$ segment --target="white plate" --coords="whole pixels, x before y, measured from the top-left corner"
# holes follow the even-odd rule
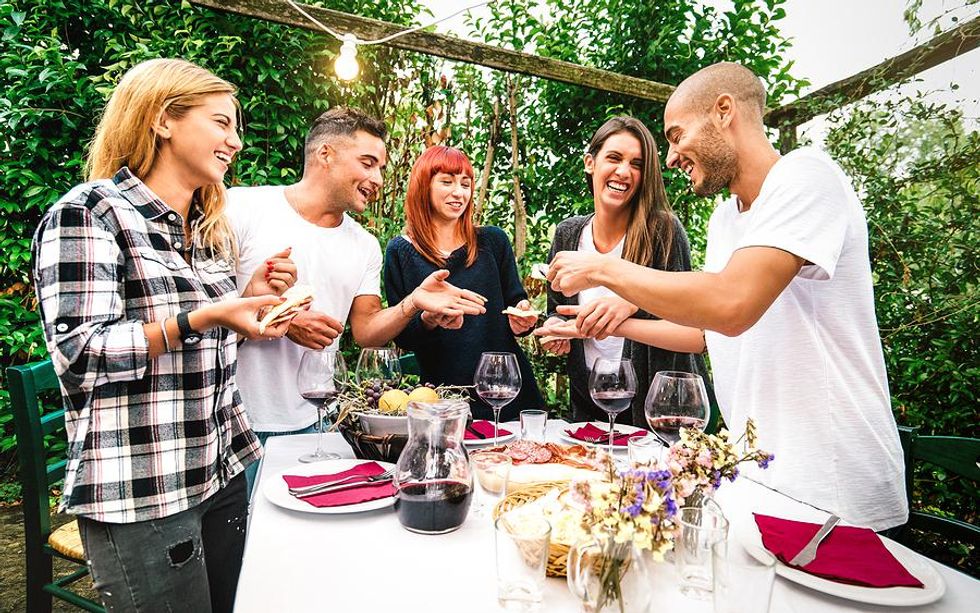
[[[316,507],[289,494],[287,485],[282,476],[287,475],[307,476],[338,473],[369,462],[371,460],[340,459],[309,463],[302,463],[279,472],[273,475],[263,483],[263,493],[269,501],[278,506],[290,510],[318,514],[342,514],[355,513],[380,509],[392,506],[396,500],[394,496],[348,505],[332,507]],[[390,463],[378,461],[377,464],[386,470],[395,467]]]
[[[878,588],[846,584],[822,578],[784,564],[776,558],[775,567],[776,574],[788,580],[817,591],[852,601],[870,604],[899,607],[924,605],[940,599],[945,591],[945,584],[941,576],[930,561],[883,536],[881,541],[893,556],[914,576],[923,584],[923,588],[905,587]],[[739,541],[751,555],[761,560],[772,556],[763,547],[761,535],[752,516],[748,521],[740,524],[736,534]]]
[[[560,433],[560,437],[563,441],[588,447],[592,447],[597,446],[604,449],[608,449],[608,438],[601,442],[593,443],[577,439],[567,434],[566,430],[574,431],[586,426],[590,423],[604,432],[608,432],[609,427],[608,422],[581,422],[573,423],[561,429]],[[616,424],[615,431],[627,434],[645,430],[643,428],[622,424]],[[621,451],[627,451],[627,446],[613,446],[614,452]]]
[[[463,443],[466,447],[475,447],[492,446],[494,443],[494,438],[491,433],[486,439],[476,439],[464,440]],[[503,444],[515,438],[516,434],[511,426],[506,428],[501,424],[499,429],[506,429],[511,433],[500,435],[497,439],[498,444]]]

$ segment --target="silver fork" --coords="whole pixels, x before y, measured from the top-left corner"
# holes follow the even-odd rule
[[[811,539],[790,561],[790,565],[802,567],[810,563],[815,559],[818,547],[822,541],[832,530],[841,519],[835,515],[831,515]]]
[[[298,497],[303,497],[322,492],[328,491],[336,486],[341,486],[367,483],[371,483],[388,480],[393,476],[393,469],[390,469],[380,474],[366,477],[358,475],[351,476],[340,480],[305,486],[290,488],[288,490],[291,495]]]

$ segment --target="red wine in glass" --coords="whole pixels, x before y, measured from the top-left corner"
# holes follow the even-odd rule
[[[396,493],[395,509],[399,520],[404,527],[410,531],[427,534],[442,534],[456,529],[465,521],[470,505],[473,491],[471,486],[463,482],[448,480],[408,483],[401,486]]]
[[[612,390],[595,392],[592,396],[595,403],[607,413],[618,414],[629,408],[635,395],[635,392],[620,390]]]
[[[520,391],[522,382],[519,365],[515,353],[486,352],[481,355],[474,377],[474,384],[477,395],[493,409],[494,419],[494,446],[498,444],[499,415],[501,408],[516,398]]]
[[[705,420],[696,417],[682,416],[662,416],[658,417],[648,417],[647,421],[653,433],[668,445],[670,445],[680,440],[680,429],[683,428],[703,430],[706,425]]]

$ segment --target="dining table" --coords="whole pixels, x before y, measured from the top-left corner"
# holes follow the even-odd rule
[[[315,434],[269,437],[251,501],[248,531],[235,608],[238,613],[319,611],[363,613],[379,612],[476,613],[502,611],[497,600],[493,519],[469,515],[459,530],[439,535],[417,534],[402,528],[392,507],[356,513],[320,514],[287,509],[272,503],[263,492],[268,480],[281,479],[282,472],[298,464],[298,457],[316,446]],[[828,594],[777,576],[773,588],[770,613],[850,612],[857,611],[945,613],[980,611],[980,581],[896,544],[905,558],[934,567],[946,589],[936,602],[914,606],[886,606],[867,604]],[[788,497],[746,477],[723,485],[714,496],[733,526],[745,524],[754,512],[821,523],[828,513]],[[696,600],[681,593],[674,565],[666,562],[651,565],[650,582],[653,603],[649,610],[658,612],[711,613],[712,601]],[[583,609],[562,578],[546,579],[541,611],[549,613],[577,612]],[[323,448],[352,459],[353,451],[339,433],[326,433]],[[548,420],[547,440],[559,441],[568,424],[560,420]],[[519,423],[502,424],[504,428],[519,433]]]

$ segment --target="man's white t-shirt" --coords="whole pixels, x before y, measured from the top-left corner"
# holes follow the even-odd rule
[[[770,171],[749,211],[741,213],[734,198],[719,205],[709,223],[705,271],[720,272],[738,249],[755,246],[774,247],[799,256],[808,262],[753,327],[736,338],[706,332],[717,397],[726,423],[736,436],[743,432],[746,419],[751,416],[758,426],[760,446],[776,455],[768,470],[746,469],[755,478],[788,495],[838,515],[850,522],[881,530],[907,521],[903,455],[891,407],[883,356],[875,314],[866,218],[849,179],[829,156],[813,148],[801,148],[781,158]]]
[[[602,340],[591,338],[582,339],[586,366],[590,371],[598,358],[617,360],[622,359],[624,341],[622,337],[609,336]],[[615,295],[612,291],[602,285],[580,291],[578,298],[579,305],[584,305],[603,297]],[[594,217],[583,228],[578,247],[579,251],[590,253],[599,253],[594,243],[593,232]],[[622,258],[625,239],[625,235],[609,253],[609,255]]]
[[[380,279],[382,256],[378,241],[345,213],[340,225],[334,228],[321,227],[304,220],[286,200],[283,186],[236,187],[229,191],[227,212],[239,244],[238,286],[243,290],[256,269],[270,257],[288,247],[292,247],[291,257],[297,266],[297,284],[313,285],[315,298],[310,308],[324,313],[345,324],[355,297],[361,295],[380,295]],[[302,356],[306,349],[285,338],[279,340],[246,342],[238,350],[237,380],[253,429],[259,432],[286,432],[309,427],[316,419],[316,406],[299,396],[296,378]]]

